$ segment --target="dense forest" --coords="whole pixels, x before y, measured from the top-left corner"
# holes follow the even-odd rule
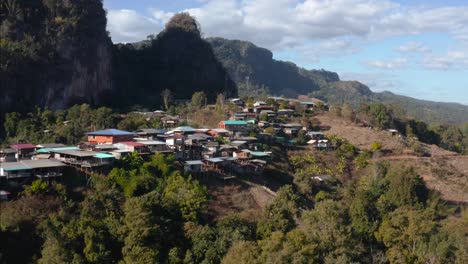
[[[376,163],[369,166],[359,179],[318,182],[311,180],[310,173],[317,173],[317,169],[332,170],[320,166],[314,154],[290,157],[293,183],[280,188],[271,204],[261,211],[228,215],[218,219],[211,218],[206,206],[210,196],[204,184],[187,175],[182,175],[172,156],[156,155],[145,161],[136,155],[127,156],[106,176],[93,175],[89,185],[83,186],[75,178],[74,182],[49,183],[38,180],[24,190],[18,200],[0,204],[0,263],[252,263],[467,263],[468,213],[443,202],[436,193],[427,189],[422,180],[411,168],[394,168],[385,163]],[[356,151],[349,143],[343,142],[336,157],[346,160],[355,158]]]
[[[244,263],[466,263],[468,259],[468,214],[464,206],[445,202],[437,192],[427,189],[423,181],[412,167],[399,167],[373,158],[378,157],[381,146],[374,142],[369,150],[360,150],[344,139],[334,136],[329,136],[337,150],[329,153],[307,151],[289,155],[285,148],[275,149],[274,166],[286,159],[286,175],[274,169],[269,171],[259,181],[267,182],[274,179],[282,185],[269,205],[264,208],[222,215],[207,206],[214,198],[208,187],[217,179],[195,178],[183,172],[181,165],[173,156],[153,155],[144,159],[134,153],[117,162],[109,173],[94,175],[88,180],[70,169],[62,181],[34,181],[31,185],[17,186],[18,198],[12,201],[0,203],[0,263]],[[4,127],[8,142],[57,142],[75,144],[83,140],[83,133],[89,130],[113,127],[130,130],[162,126],[158,118],[148,119],[137,113],[119,114],[106,107],[93,108],[83,103],[64,110],[37,109],[27,114],[8,113]],[[416,136],[421,140],[462,151],[462,145],[468,138],[468,125],[464,130],[454,127],[429,128],[426,123],[405,119],[399,119],[397,113],[383,104],[363,104],[356,110],[349,105],[331,107],[330,111],[353,120],[365,120],[377,130],[396,126],[408,137]],[[204,107],[208,98],[202,93],[195,93],[189,103],[168,108],[176,114],[202,113],[207,116],[214,116],[230,107],[218,99],[216,109],[207,113]],[[315,181],[311,175],[335,174],[331,180]],[[356,176],[349,175],[349,170],[356,171]],[[254,102],[253,98],[244,98],[248,102]],[[254,180],[246,174],[245,180]]]

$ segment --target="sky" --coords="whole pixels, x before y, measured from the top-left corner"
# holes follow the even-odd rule
[[[399,94],[433,101],[456,102],[468,105],[468,1],[449,0],[313,0],[117,0],[104,0],[104,6],[108,14],[108,30],[114,43],[139,41],[145,39],[147,35],[159,33],[173,14],[179,12],[188,12],[198,20],[204,37],[220,37],[250,41],[256,45],[272,50],[275,59],[291,61],[302,67],[309,69],[323,69],[338,72],[342,80],[357,80],[367,85],[375,92],[389,91]]]

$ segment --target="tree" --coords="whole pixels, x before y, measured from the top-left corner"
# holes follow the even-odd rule
[[[384,219],[375,236],[384,243],[387,248],[386,254],[391,263],[423,263],[423,259],[425,258],[424,249],[429,241],[430,237],[434,232],[436,227],[436,223],[434,220],[434,216],[431,210],[420,210],[410,207],[405,206],[397,209]]]
[[[165,109],[168,110],[170,105],[170,103],[172,99],[172,93],[169,89],[165,88],[161,93],[161,97],[162,97]]]
[[[185,179],[177,170],[166,179],[166,185],[163,192],[163,201],[166,206],[174,208],[179,208],[183,218],[187,221],[196,221],[198,218],[201,211],[204,207],[207,201],[207,191],[206,187],[202,186],[195,180],[190,177]]]
[[[158,218],[162,211],[162,209],[159,204],[159,195],[155,192],[154,192],[138,197],[130,198],[125,202],[124,209],[124,225],[122,230],[125,234],[124,245],[122,249],[123,259],[124,263],[158,263],[159,261],[161,245],[161,240],[164,240],[164,235],[161,229],[161,221],[164,219]]]
[[[206,105],[207,101],[207,98],[204,92],[202,91],[197,92],[193,93],[191,103],[192,105],[195,109],[199,109]]]
[[[379,152],[381,151],[383,146],[382,145],[380,142],[376,141],[372,143],[371,143],[370,147],[373,152]]]

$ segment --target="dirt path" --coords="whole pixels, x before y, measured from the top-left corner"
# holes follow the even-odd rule
[[[274,192],[268,189],[261,185],[247,181],[244,180],[243,182],[248,185],[249,185],[249,191],[256,203],[259,207],[264,208],[271,203],[276,195]]]

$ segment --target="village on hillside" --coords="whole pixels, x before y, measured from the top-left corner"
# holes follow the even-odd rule
[[[0,150],[0,182],[19,181],[26,183],[34,178],[45,179],[63,177],[65,168],[73,168],[87,175],[97,172],[105,172],[111,169],[115,161],[120,159],[134,152],[143,157],[157,153],[174,155],[177,161],[183,166],[183,170],[193,175],[208,175],[226,180],[241,175],[261,175],[266,164],[271,161],[272,152],[268,150],[273,144],[288,148],[293,148],[298,137],[314,148],[324,150],[333,148],[322,132],[313,130],[298,123],[289,122],[299,109],[293,103],[301,105],[300,111],[312,111],[320,105],[325,110],[327,106],[322,102],[300,101],[278,97],[270,97],[268,101],[282,103],[283,107],[275,111],[273,106],[263,101],[256,101],[251,108],[239,98],[229,99],[227,103],[235,105],[237,109],[228,120],[219,120],[218,127],[195,128],[181,124],[183,120],[179,117],[171,116],[160,110],[152,112],[137,112],[147,118],[160,118],[164,128],[147,128],[134,131],[126,131],[110,128],[86,133],[87,141],[71,146],[55,143],[30,144],[26,142],[19,144],[13,144],[6,148]],[[3,190],[2,195],[5,200],[7,193]]]
[[[311,118],[318,113],[326,113],[334,111],[325,102],[312,98],[291,99],[280,97],[269,97],[265,102],[261,100],[246,102],[239,98],[227,99],[224,104],[231,106],[226,112],[227,120],[219,120],[216,127],[207,127],[203,123],[190,126],[193,122],[186,117],[170,115],[162,110],[147,112],[131,112],[149,120],[157,118],[160,122],[161,127],[138,129],[134,131],[127,131],[111,128],[87,132],[83,137],[87,140],[75,145],[69,145],[47,142],[36,144],[25,142],[10,145],[0,150],[0,182],[3,186],[14,185],[18,186],[28,184],[37,179],[45,180],[56,179],[70,175],[80,175],[87,178],[94,173],[106,174],[115,167],[117,161],[133,153],[147,159],[154,154],[173,155],[180,169],[190,175],[207,179],[220,179],[225,181],[238,177],[261,177],[267,165],[280,157],[274,157],[273,147],[286,151],[296,149],[301,146],[323,152],[332,151],[338,147],[333,137],[351,134],[355,144],[362,150],[372,142],[385,141],[383,137],[370,139],[352,127],[344,128],[344,135],[336,121],[336,117],[319,117],[321,122],[312,124]],[[401,145],[406,138],[394,129],[389,129],[383,132],[392,140],[385,143],[388,148],[392,148],[392,144]],[[331,179],[333,175],[323,174],[310,176],[316,180]],[[0,200],[6,200],[12,195],[8,191],[0,190]],[[359,125],[366,131],[372,127],[363,120]],[[207,109],[215,108],[215,105],[206,105]]]

